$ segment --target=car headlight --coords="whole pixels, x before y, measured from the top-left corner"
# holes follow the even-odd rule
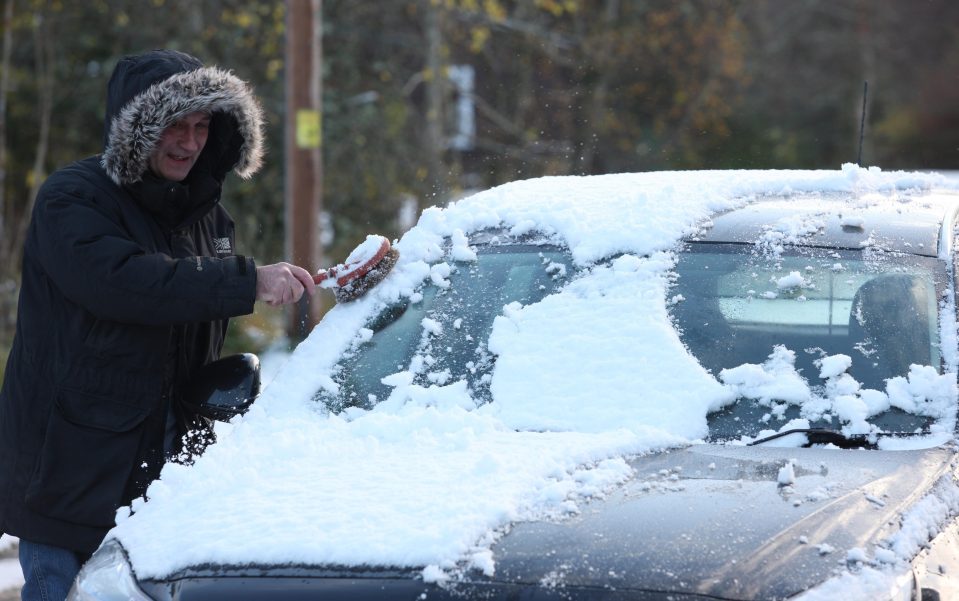
[[[131,566],[121,545],[114,539],[103,544],[81,568],[67,597],[67,601],[151,601],[150,597],[145,594],[138,586]]]

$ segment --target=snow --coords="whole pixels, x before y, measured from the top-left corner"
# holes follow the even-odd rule
[[[940,431],[913,444],[928,446],[944,442],[956,424],[955,374],[941,376],[920,366],[890,381],[887,391],[865,391],[847,376],[842,355],[822,358],[821,373],[831,394],[813,391],[794,366],[794,350],[778,347],[764,365],[743,365],[712,376],[686,351],[667,317],[668,289],[678,239],[693,234],[717,211],[739,207],[765,195],[795,192],[850,191],[883,194],[948,185],[942,176],[844,166],[841,170],[644,173],[586,177],[550,177],[511,183],[464,199],[448,207],[426,209],[417,224],[396,243],[401,258],[391,275],[362,299],[336,306],[287,360],[246,416],[217,426],[218,441],[190,467],[168,464],[142,500],[120,510],[111,534],[125,545],[138,577],[162,577],[194,563],[277,563],[382,564],[420,568],[424,580],[438,583],[462,566],[494,575],[497,559],[490,549],[512,522],[575,515],[584,500],[602,496],[634,475],[624,457],[692,443],[707,435],[706,415],[742,397],[758,400],[775,412],[792,402],[809,417],[835,411],[853,433],[868,428],[863,418],[890,405],[938,418]],[[370,411],[354,408],[333,416],[311,399],[317,390],[336,391],[333,368],[342,353],[370,336],[366,321],[386,304],[404,297],[419,303],[423,284],[445,287],[457,262],[477,260],[467,235],[494,226],[518,235],[537,231],[568,247],[578,274],[556,293],[532,305],[508,304],[495,321],[487,349],[497,357],[490,388],[494,402],[477,406],[465,383],[440,372],[419,385],[414,377],[420,366],[412,365],[384,379],[392,393]],[[819,227],[808,220],[773,224],[764,235],[766,251],[774,254]],[[439,335],[443,325],[429,318],[421,323],[425,337]],[[802,274],[786,274],[777,287],[802,286]],[[784,486],[795,478],[791,463],[778,476]],[[776,443],[797,446],[804,437],[793,435]],[[801,419],[783,427],[804,427]],[[955,345],[955,332],[943,340]]]
[[[19,589],[24,583],[24,577],[18,559],[15,557],[0,558],[0,592],[6,591],[10,589]],[[0,536],[0,554],[10,551],[18,542],[17,538],[6,535]]]
[[[852,358],[844,354],[839,354],[827,357],[820,360],[820,378],[835,378],[840,376],[850,368],[852,364]]]
[[[912,569],[908,562],[916,554],[959,513],[959,486],[951,475],[947,475],[935,484],[931,493],[925,496],[903,515],[900,528],[896,533],[872,549],[853,548],[847,551],[847,560],[858,565],[856,571],[845,571],[798,597],[795,601],[826,601],[839,598],[866,601],[883,598],[911,598],[906,596],[893,597],[892,592],[900,588],[911,591]],[[873,559],[869,557],[871,551]]]
[[[476,252],[469,246],[467,237],[462,230],[455,229],[451,236],[452,249],[450,253],[452,260],[464,262],[476,261],[477,257]]]
[[[788,461],[779,471],[777,477],[778,484],[781,486],[786,486],[794,484],[796,476],[795,475],[794,465],[792,461]]]
[[[16,558],[11,558],[7,559],[0,559],[0,593],[9,589],[18,589],[23,586],[24,582],[23,574],[19,562]]]
[[[800,407],[802,418],[816,420],[827,414],[836,415],[844,425],[842,432],[849,435],[874,433],[874,428],[864,420],[887,410],[892,406],[914,414],[932,417],[939,420],[931,426],[932,434],[925,438],[914,438],[915,448],[947,442],[955,429],[958,391],[955,372],[940,374],[930,366],[912,365],[907,376],[898,376],[888,379],[885,392],[863,388],[853,377],[845,372],[853,361],[849,356],[842,354],[827,356],[819,360],[821,378],[825,380],[824,395],[814,393],[808,382],[795,368],[795,352],[782,346],[776,346],[766,362],[760,365],[746,364],[721,371],[719,377],[732,393],[732,398],[754,399],[781,418],[788,404]],[[910,448],[903,440],[881,439],[880,448]],[[780,431],[809,426],[790,423],[783,426]],[[773,430],[763,430],[756,439],[774,434]]]
[[[480,408],[479,412],[494,414],[510,428],[602,432],[624,427],[661,441],[678,436],[691,440],[706,435],[706,412],[733,400],[729,393],[688,354],[668,321],[664,299],[666,294],[664,274],[671,264],[662,253],[644,261],[630,254],[619,258],[610,266],[597,268],[585,277],[573,282],[561,292],[528,307],[510,307],[495,320],[488,349],[498,356],[491,389],[496,402]],[[662,402],[644,403],[638,401],[650,388],[662,393]],[[603,353],[586,352],[593,340],[602,340]],[[539,352],[545,338],[557,341],[549,353]],[[655,303],[637,302],[637,299],[656,299]],[[677,368],[663,371],[664,363]],[[571,373],[582,374],[575,378],[563,377]],[[641,390],[632,383],[643,382]]]
[[[382,247],[384,242],[390,242],[382,236],[376,235],[368,235],[365,240],[350,253],[345,262],[346,266],[359,263],[366,263],[378,254]]]
[[[778,279],[777,282],[777,287],[780,289],[790,289],[801,288],[808,284],[799,271],[791,271],[788,275]]]
[[[721,370],[719,378],[733,391],[732,398],[741,398],[754,399],[767,406],[771,406],[774,399],[799,405],[804,404],[812,398],[812,394],[807,383],[795,370],[795,352],[782,346],[776,346],[766,362],[762,365],[746,364],[733,368]]]
[[[849,227],[863,229],[865,224],[864,220],[862,216],[854,215],[843,215],[840,220],[840,224],[845,227]]]

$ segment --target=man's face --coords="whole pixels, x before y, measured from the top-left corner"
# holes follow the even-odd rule
[[[194,112],[186,115],[164,131],[158,144],[149,160],[149,167],[157,175],[165,179],[173,181],[181,181],[185,179],[202,151],[208,138],[211,115],[205,112]]]

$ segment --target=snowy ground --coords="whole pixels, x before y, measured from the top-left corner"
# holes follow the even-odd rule
[[[16,556],[17,540],[11,537],[3,536],[0,540],[0,601],[13,601],[19,598],[19,590],[23,584],[23,577],[18,560]]]

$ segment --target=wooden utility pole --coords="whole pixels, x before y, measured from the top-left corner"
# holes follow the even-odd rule
[[[442,37],[440,8],[430,1],[425,7],[426,65],[429,76],[426,81],[426,125],[428,181],[431,196],[427,200],[427,205],[434,204],[440,200],[442,191],[446,189],[445,168],[442,156],[446,146],[443,131],[444,116],[443,112],[446,80],[442,55]]]
[[[286,252],[291,262],[314,272],[321,266],[321,252],[318,233],[322,199],[322,123],[321,119],[322,69],[322,0],[287,0],[285,73],[286,101],[285,136]],[[312,303],[306,294],[293,308],[288,325],[288,334],[292,340],[302,340],[319,320],[320,310],[319,296]]]

